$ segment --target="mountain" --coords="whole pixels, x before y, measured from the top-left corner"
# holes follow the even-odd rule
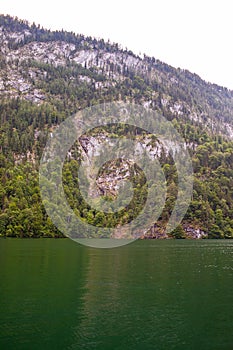
[[[0,20],[0,112],[1,124],[0,131],[1,167],[0,204],[1,208],[0,221],[0,235],[25,237],[52,236],[61,236],[60,232],[54,227],[41,202],[38,181],[38,165],[48,136],[63,121],[72,114],[83,108],[105,102],[117,101],[132,102],[146,106],[160,113],[167,118],[184,138],[193,161],[194,175],[194,190],[191,204],[182,224],[170,236],[177,238],[188,237],[233,238],[233,148],[233,91],[204,81],[197,75],[181,69],[176,69],[152,57],[144,56],[140,57],[116,44],[64,31],[51,31],[19,19],[1,15]],[[165,173],[168,186],[168,198],[163,212],[159,220],[144,237],[168,237],[164,232],[165,223],[172,211],[177,194],[175,189],[177,184],[176,177],[177,173],[170,155],[165,152],[158,156]],[[106,222],[110,225],[111,219],[102,218],[84,205],[75,189],[76,183],[74,178],[68,180],[77,159],[73,158],[65,164],[64,179],[71,189],[67,193],[70,202],[80,216],[93,224]],[[101,189],[104,195],[109,195],[107,179]],[[116,187],[110,195],[115,195]],[[97,138],[104,133],[102,129]],[[113,177],[109,181],[114,182]]]

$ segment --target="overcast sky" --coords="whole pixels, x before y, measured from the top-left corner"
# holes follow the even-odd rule
[[[48,29],[63,29],[116,42],[136,53],[145,53],[176,67],[184,68],[196,73],[206,80],[233,89],[233,6],[233,0],[145,0],[141,1],[123,0],[112,1],[108,0],[68,0],[64,1],[44,0],[33,1],[25,0],[0,0],[0,13],[8,14],[40,24]]]

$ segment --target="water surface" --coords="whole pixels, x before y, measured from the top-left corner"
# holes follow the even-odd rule
[[[0,239],[0,348],[6,350],[76,349],[89,350],[128,350],[167,349],[229,350],[233,349],[233,241],[206,240],[202,241],[138,241],[123,247],[111,249],[97,249],[81,246],[68,239],[23,239]]]

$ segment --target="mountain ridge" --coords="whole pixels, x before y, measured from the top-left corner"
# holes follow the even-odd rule
[[[152,57],[144,56],[143,59],[129,51],[120,49],[118,44],[112,44],[99,40],[63,31],[48,31],[34,24],[30,26],[27,21],[20,21],[7,16],[0,16],[1,68],[7,67],[8,75],[0,74],[0,93],[6,95],[15,97],[20,95],[31,101],[38,102],[48,97],[39,83],[35,88],[35,81],[39,81],[39,74],[47,74],[45,67],[30,67],[30,59],[35,66],[35,62],[56,67],[66,67],[70,65],[79,65],[86,70],[83,75],[79,73],[80,80],[90,84],[95,84],[95,89],[113,88],[117,85],[120,89],[127,79],[131,80],[139,76],[138,80],[132,83],[140,90],[144,88],[142,78],[151,89],[147,88],[147,98],[143,97],[152,108],[162,105],[160,111],[167,109],[178,116],[185,113],[190,118],[203,121],[210,129],[216,131],[215,122],[225,123],[223,128],[219,126],[223,133],[233,138],[233,130],[230,124],[232,118],[233,102],[233,91],[214,84],[207,83],[197,75],[181,69],[176,69]],[[85,73],[92,69],[92,76],[88,77]],[[69,79],[74,79],[77,77],[70,74]]]
[[[27,228],[33,236],[42,235],[59,235],[58,231],[53,227],[42,206],[37,181],[39,161],[48,136],[67,117],[83,108],[100,103],[115,101],[133,102],[155,110],[165,116],[183,136],[193,160],[195,176],[193,200],[182,227],[174,235],[178,237],[184,237],[184,231],[192,236],[205,236],[209,231],[212,238],[233,237],[233,172],[232,168],[233,150],[232,144],[233,134],[233,91],[223,87],[205,82],[197,75],[185,70],[174,68],[151,57],[145,56],[141,58],[131,51],[123,50],[119,45],[64,31],[51,31],[8,16],[0,16],[0,100],[1,136],[0,147],[2,154],[0,159],[2,166],[1,178],[4,185],[0,187],[2,213],[0,217],[3,223],[0,227],[0,234],[22,236],[27,235]],[[174,189],[176,181],[174,165],[168,155],[164,155],[159,157],[167,175],[167,180],[173,200],[167,203],[165,213],[158,225],[159,229],[153,228],[152,236],[161,236],[163,220],[168,216],[172,209],[176,195]],[[36,224],[30,228],[27,223],[28,217],[34,218]],[[79,200],[70,195],[71,202],[81,205]],[[67,177],[72,168],[72,164],[67,164]],[[21,192],[17,181],[18,177],[22,181]],[[95,212],[88,216],[95,221]],[[32,175],[27,174],[29,168]]]

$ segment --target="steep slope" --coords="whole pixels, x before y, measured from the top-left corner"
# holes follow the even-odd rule
[[[233,175],[232,164],[233,156],[231,139],[233,138],[233,92],[217,85],[207,83],[198,76],[182,69],[176,69],[149,56],[139,57],[115,44],[63,31],[52,32],[8,16],[0,16],[0,100],[1,136],[0,147],[2,152],[1,161],[1,174],[2,184],[0,188],[1,210],[0,234],[23,236],[28,234],[34,236],[59,234],[47,217],[41,204],[37,179],[37,166],[48,134],[64,119],[81,108],[106,101],[132,101],[149,107],[162,113],[177,129],[184,137],[193,159],[195,178],[193,200],[183,224],[186,234],[199,237],[201,230],[209,233],[209,237],[233,237]],[[176,171],[170,157],[166,155],[159,159],[167,172],[167,180],[170,187],[170,198],[175,184]],[[163,225],[172,209],[176,195],[173,193],[173,200],[167,203],[163,216],[156,227],[152,229],[152,235],[160,236],[163,229]],[[81,207],[80,201],[70,194],[74,207]],[[69,174],[73,165],[68,162],[65,174]],[[181,230],[173,234],[179,238],[185,233]],[[75,179],[70,185],[74,187]],[[92,218],[95,222],[95,212]]]
[[[120,92],[126,86],[129,91],[129,95],[138,93],[134,98],[142,98],[147,99],[150,106],[154,108],[160,108],[177,116],[186,116],[204,124],[212,130],[222,130],[225,135],[233,136],[231,129],[226,123],[232,124],[233,92],[225,88],[204,82],[200,77],[185,70],[176,69],[153,58],[147,57],[141,58],[128,51],[119,48],[119,44],[106,43],[102,40],[98,40],[65,32],[50,32],[34,25],[30,27],[25,21],[16,21],[9,17],[1,16],[0,21],[1,67],[1,95],[8,96],[21,96],[26,99],[36,102],[42,101],[49,97],[51,93],[57,97],[61,97],[55,88],[47,92],[42,82],[53,82],[53,86],[59,83],[59,78],[67,81],[62,81],[64,91],[75,85],[84,83],[89,87],[95,90],[101,90],[111,87]],[[56,79],[50,71],[58,67]],[[224,123],[225,130],[218,122]]]

